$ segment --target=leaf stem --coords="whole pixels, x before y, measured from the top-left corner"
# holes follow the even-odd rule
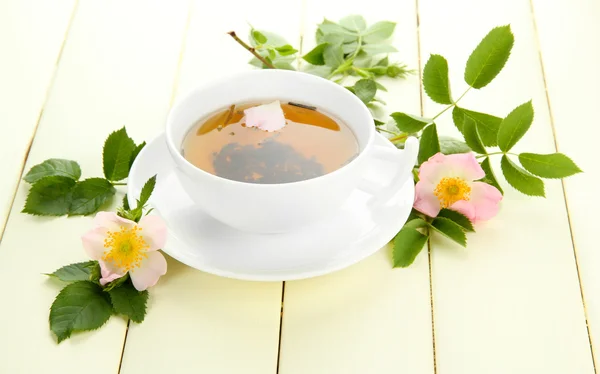
[[[482,155],[479,155],[475,157],[478,158],[483,158],[494,155],[503,155],[507,154],[508,155],[517,156],[518,158],[518,154],[516,154],[509,152],[503,152],[499,151],[501,152],[494,152]]]
[[[449,109],[454,107],[466,94],[472,87],[469,87],[459,98],[450,105],[445,108],[440,112],[431,119],[434,120],[436,119]]]
[[[407,138],[409,134],[400,134],[396,136],[389,139],[390,142],[394,143],[398,141],[403,140]]]
[[[243,47],[251,53],[259,60],[268,67],[272,69],[276,69],[276,67],[256,52],[255,48],[251,47],[238,37],[234,31],[231,31],[227,33],[237,42]]]
[[[112,182],[112,185],[115,186],[125,186],[128,184],[124,182]]]
[[[455,101],[454,100],[454,105],[455,105],[465,96],[467,92],[469,92],[472,87],[470,85],[461,96]]]
[[[378,127],[377,130],[377,131],[382,132],[389,133],[387,134],[395,135],[395,136],[399,135],[398,133],[391,131],[388,130],[383,128]]]

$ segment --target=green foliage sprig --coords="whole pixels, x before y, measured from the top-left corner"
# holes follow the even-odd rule
[[[44,216],[81,215],[89,215],[95,213],[104,205],[110,202],[116,191],[115,186],[126,185],[121,181],[127,178],[133,162],[146,143],[136,144],[128,135],[124,127],[110,134],[104,143],[103,152],[103,168],[104,178],[96,177],[80,180],[82,172],[80,166],[76,161],[61,159],[49,159],[32,167],[23,179],[32,185],[22,212],[27,214]]]

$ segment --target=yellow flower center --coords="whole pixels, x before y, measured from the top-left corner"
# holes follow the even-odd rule
[[[136,225],[130,228],[121,227],[119,231],[109,231],[104,241],[104,247],[108,250],[104,251],[103,260],[112,263],[124,272],[129,271],[140,266],[142,259],[147,257],[147,252],[149,246],[140,234],[141,228]]]
[[[456,202],[462,200],[468,201],[470,199],[471,187],[461,178],[455,177],[449,178],[447,177],[442,179],[434,189],[434,194],[438,199],[442,208],[448,208]]]

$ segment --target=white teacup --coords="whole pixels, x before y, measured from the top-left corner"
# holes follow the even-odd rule
[[[255,70],[232,76],[221,82],[197,88],[187,95],[175,105],[168,116],[166,134],[168,148],[177,167],[176,174],[185,190],[197,205],[217,220],[240,230],[261,233],[279,233],[289,231],[326,217],[340,208],[354,189],[361,188],[376,195],[372,202],[384,201],[402,186],[412,176],[411,172],[416,161],[418,146],[416,139],[408,138],[404,151],[374,145],[375,127],[369,110],[358,98],[345,88],[325,79],[304,73],[282,70]],[[297,182],[277,184],[257,184],[234,181],[216,176],[197,168],[183,157],[181,151],[184,138],[193,125],[200,119],[231,104],[275,99],[312,105],[342,120],[354,133],[360,148],[358,156],[341,168],[319,177]],[[362,176],[372,162],[381,162],[381,159],[396,162],[397,173],[389,186],[372,189]]]

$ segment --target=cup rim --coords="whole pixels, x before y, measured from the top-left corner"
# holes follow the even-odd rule
[[[185,106],[185,102],[193,95],[201,91],[209,91],[214,87],[226,84],[231,81],[243,76],[252,75],[271,75],[269,74],[281,75],[280,79],[287,79],[287,77],[296,76],[300,74],[321,84],[329,85],[333,89],[339,92],[340,95],[346,96],[357,104],[372,124],[373,118],[371,113],[365,104],[357,97],[345,88],[324,78],[310,74],[302,72],[278,69],[265,69],[263,70],[251,70],[238,73],[213,81],[206,85],[197,86],[189,90],[178,98],[170,110],[167,118],[165,130],[166,140],[167,146],[176,164],[184,168],[186,172],[202,176],[217,181],[233,185],[245,186],[251,188],[280,188],[283,186],[297,186],[308,185],[330,179],[344,172],[354,168],[358,163],[367,157],[368,152],[372,146],[375,133],[374,125],[369,127],[365,147],[357,153],[359,154],[345,165],[333,171],[317,177],[293,182],[263,184],[239,181],[229,179],[215,175],[199,168],[186,159],[178,150],[180,145],[175,145],[171,132],[174,114],[180,110]]]

